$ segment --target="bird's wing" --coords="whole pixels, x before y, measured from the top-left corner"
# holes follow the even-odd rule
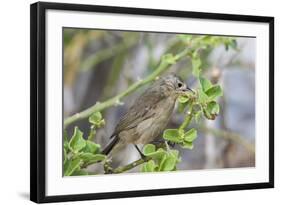
[[[121,131],[131,129],[135,127],[141,122],[147,119],[152,117],[155,113],[155,108],[158,102],[165,98],[164,94],[158,90],[152,88],[150,89],[149,89],[143,94],[139,97],[138,97],[133,105],[128,111],[120,120],[116,127],[114,132],[111,136],[118,135]]]

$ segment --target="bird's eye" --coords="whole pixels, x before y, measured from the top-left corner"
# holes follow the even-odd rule
[[[182,83],[178,83],[178,87],[182,87],[184,85]]]

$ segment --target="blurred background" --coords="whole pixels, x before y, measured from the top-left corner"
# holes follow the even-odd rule
[[[149,75],[157,66],[162,55],[168,52],[173,52],[181,49],[183,45],[178,42],[177,34],[114,31],[64,28],[63,32],[64,54],[64,119],[93,105],[97,102],[101,102],[112,97],[125,90],[131,84]],[[236,37],[238,48],[237,50],[230,49],[226,50],[224,46],[206,49],[201,55],[203,63],[202,68],[205,76],[213,82],[222,85],[224,94],[219,101],[221,108],[220,114],[214,121],[206,120],[201,121],[199,125],[194,123],[190,127],[198,128],[198,137],[195,141],[193,150],[182,149],[175,145],[180,152],[182,159],[177,168],[181,170],[250,167],[255,166],[255,42],[255,38],[247,37]],[[101,112],[107,124],[98,130],[94,141],[103,147],[109,142],[109,138],[120,118],[133,103],[135,98],[148,86],[144,86],[122,100],[123,106],[113,106]],[[185,58],[171,67],[168,72],[174,72],[182,78],[192,89],[198,86],[196,81],[192,75],[192,66],[189,60]],[[129,145],[126,150],[120,153],[113,162],[116,166],[128,163],[140,158],[134,147]],[[85,119],[74,123],[67,128],[68,135],[72,136],[74,125],[83,131],[85,136],[89,135],[90,127],[89,121]],[[171,120],[167,128],[177,128],[183,120],[183,114],[178,112],[176,107]],[[97,169],[91,166],[87,169]]]

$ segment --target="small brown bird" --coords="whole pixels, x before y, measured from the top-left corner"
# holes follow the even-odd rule
[[[192,91],[175,75],[168,75],[167,77],[159,79],[141,95],[136,99],[133,105],[129,109],[121,118],[114,131],[110,138],[112,139],[102,152],[104,154],[108,155],[108,154],[112,155],[115,151],[119,150],[123,147],[128,144],[133,144],[141,155],[143,157],[142,153],[138,148],[137,144],[146,144],[151,142],[158,136],[163,132],[168,123],[174,108],[176,100],[180,95],[182,95],[188,91]]]

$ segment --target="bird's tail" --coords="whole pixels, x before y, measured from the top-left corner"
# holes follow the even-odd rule
[[[102,154],[107,155],[111,152],[115,145],[119,142],[120,139],[117,135],[112,138],[112,139],[106,146],[102,151]]]

